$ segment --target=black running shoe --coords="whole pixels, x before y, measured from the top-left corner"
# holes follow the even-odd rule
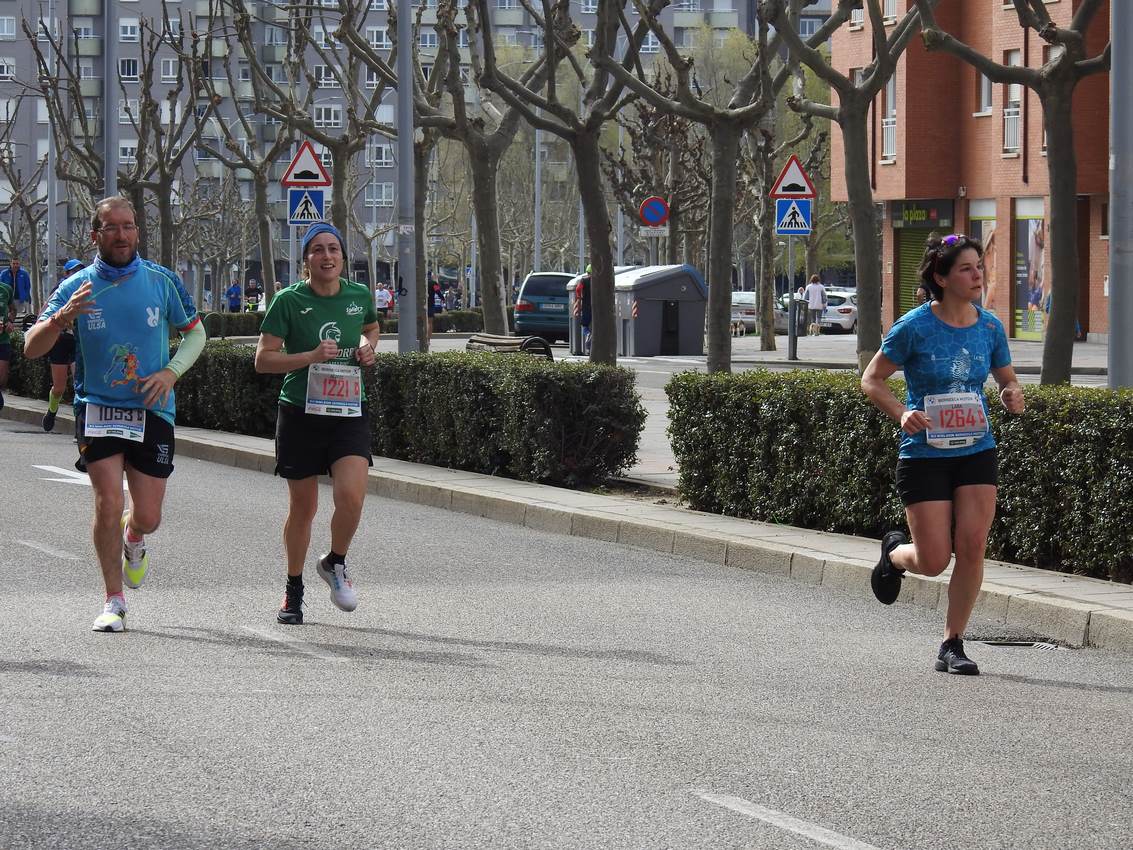
[[[935,665],[937,671],[963,675],[979,675],[978,665],[966,656],[962,639],[957,636],[947,640],[941,645]]]
[[[871,587],[876,598],[882,603],[888,605],[894,603],[898,597],[904,572],[894,567],[889,558],[889,553],[895,548],[908,542],[906,535],[900,531],[891,531],[884,535],[881,542],[881,558],[871,573]]]
[[[51,432],[55,426],[57,413],[49,411],[44,414],[42,421],[42,427],[45,432]]]
[[[303,624],[302,608],[304,589],[303,584],[293,585],[288,583],[285,588],[285,595],[281,608],[277,614],[277,621],[282,624],[294,625]]]

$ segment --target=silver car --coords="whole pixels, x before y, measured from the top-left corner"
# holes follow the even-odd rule
[[[756,293],[747,291],[733,291],[732,295],[731,308],[731,322],[742,322],[747,332],[754,332],[759,326],[759,315],[756,300]],[[776,333],[787,333],[787,314],[777,303],[774,308],[774,328]]]

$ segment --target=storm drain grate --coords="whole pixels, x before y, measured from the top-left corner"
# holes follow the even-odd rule
[[[1054,643],[1038,641],[1012,640],[982,640],[977,641],[985,645],[992,646],[1014,648],[1027,648],[1043,650],[1060,650],[1065,648]]]

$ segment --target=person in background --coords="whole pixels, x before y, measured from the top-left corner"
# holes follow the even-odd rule
[[[13,288],[11,305],[15,313],[25,314],[31,310],[31,283],[30,276],[26,269],[22,269],[19,258],[13,255],[9,261],[9,268],[0,272],[0,283],[7,283]]]
[[[61,330],[58,338],[48,353],[52,382],[49,392],[48,409],[41,420],[44,432],[51,432],[56,422],[57,413],[66,388],[68,376],[73,375],[76,350],[75,336],[71,328]],[[77,259],[69,259],[64,265],[65,277],[56,286],[62,285],[73,274],[84,268],[84,263]]]
[[[807,302],[808,314],[808,335],[818,336],[820,332],[820,321],[827,305],[827,296],[826,291],[817,274],[813,274],[803,293],[803,299]]]
[[[239,283],[234,281],[226,291],[225,296],[229,312],[235,313],[241,311],[243,291]]]

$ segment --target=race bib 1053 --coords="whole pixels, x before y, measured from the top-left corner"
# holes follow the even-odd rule
[[[137,442],[144,442],[146,410],[142,409],[131,409],[89,404],[85,408],[84,425],[84,437],[116,437]]]

